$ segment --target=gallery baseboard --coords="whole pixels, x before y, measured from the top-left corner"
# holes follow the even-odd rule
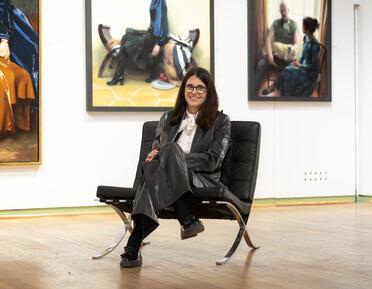
[[[0,219],[7,218],[18,218],[37,217],[41,217],[73,215],[92,214],[112,213],[113,211],[109,206],[105,205],[100,205],[96,206],[89,206],[71,207],[41,208],[27,209],[5,210],[0,210]]]
[[[357,201],[355,195],[348,195],[346,196],[336,196],[314,197],[310,197],[288,198],[275,198],[255,199],[252,205],[258,207],[265,206],[289,206],[312,205],[325,205],[336,204],[353,203]],[[359,202],[359,196],[358,199]]]
[[[283,206],[295,206],[318,205],[344,204],[357,202],[362,203],[372,203],[372,196],[360,195],[356,198],[353,194],[348,196],[315,197],[287,198],[259,198],[254,200],[253,206],[256,207]],[[47,208],[23,209],[11,210],[0,210],[0,219],[17,218],[37,217],[74,215],[91,214],[114,213],[110,206],[104,205],[97,206],[71,207]]]
[[[372,203],[372,196],[368,195],[359,195],[358,198],[358,202],[365,203]]]

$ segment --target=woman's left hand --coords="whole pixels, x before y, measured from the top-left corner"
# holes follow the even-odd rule
[[[298,60],[295,60],[294,59],[293,64],[295,67],[299,67],[300,66],[300,62],[299,64]]]
[[[10,51],[8,41],[3,39],[0,42],[0,57],[3,58],[8,59],[10,55]]]
[[[156,44],[153,48],[152,52],[152,56],[155,57],[159,55],[160,51],[160,45]]]
[[[157,155],[159,152],[157,149],[155,149],[150,152],[145,160],[145,162],[149,162],[153,160]]]

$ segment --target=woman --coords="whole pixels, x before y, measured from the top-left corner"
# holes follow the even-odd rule
[[[161,117],[152,146],[152,150],[142,164],[143,174],[140,187],[136,193],[132,214],[135,226],[122,255],[121,267],[130,267],[141,266],[142,258],[139,251],[143,239],[158,227],[157,214],[160,210],[172,206],[181,225],[181,239],[191,238],[205,230],[202,223],[190,213],[188,202],[193,187],[225,186],[219,181],[221,165],[230,142],[231,128],[229,117],[218,110],[218,99],[214,83],[208,71],[202,68],[196,67],[190,69],[184,78],[181,84],[174,109],[166,112]]]
[[[150,28],[146,31],[137,30],[130,28],[127,29],[125,35],[122,37],[120,51],[118,57],[118,63],[112,80],[106,83],[109,85],[115,85],[119,83],[122,85],[124,84],[124,71],[127,65],[131,63],[143,70],[147,70],[150,74],[146,82],[150,82],[157,77],[158,65],[161,61],[161,48],[167,43],[169,30],[168,25],[166,0],[152,0],[150,6]]]
[[[295,60],[292,64],[283,69],[279,76],[278,80],[274,82],[274,84],[268,88],[264,89],[262,93],[265,95],[272,93],[276,89],[280,90],[280,96],[300,96],[307,97],[312,95],[320,71],[319,58],[320,45],[314,34],[315,30],[319,28],[319,24],[317,19],[309,17],[303,18],[303,33],[305,34],[302,55],[299,61]]]
[[[0,99],[1,104],[0,107],[0,115],[1,121],[0,134],[8,132],[14,133],[15,127],[25,130],[30,130],[30,119],[31,101],[35,100],[34,86],[36,85],[27,69],[34,73],[32,64],[38,59],[33,53],[36,48],[31,44],[33,37],[33,32],[31,26],[22,12],[18,9],[12,6],[10,0],[0,0]],[[37,77],[37,72],[33,77]]]
[[[33,89],[36,95],[38,94],[38,72],[39,68],[38,53],[38,35],[24,13],[19,9],[11,4],[11,0],[0,0],[0,57],[9,59],[20,67],[28,72],[30,76],[33,85]]]

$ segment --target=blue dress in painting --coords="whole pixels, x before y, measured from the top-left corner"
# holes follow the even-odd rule
[[[39,70],[38,35],[34,30],[23,12],[11,4],[10,0],[0,0],[0,39],[8,39],[10,50],[10,57],[11,61],[17,64],[28,72],[31,76],[36,94],[37,96],[38,86]]]
[[[152,0],[150,6],[150,17],[151,21],[150,24],[150,30],[155,39],[156,44],[162,46],[166,44],[169,32],[168,23],[167,12],[167,8],[166,1],[164,0]]]
[[[301,57],[299,61],[300,65],[299,67],[293,66],[295,65],[290,65],[283,69],[280,74],[278,79],[275,83],[275,87],[280,91],[280,96],[286,96],[307,97],[311,96],[314,90],[320,71],[319,57],[320,45],[315,37],[309,40],[305,35],[303,49]]]

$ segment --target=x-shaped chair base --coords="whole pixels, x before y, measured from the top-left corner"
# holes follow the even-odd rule
[[[226,263],[233,255],[237,249],[240,243],[243,236],[247,245],[253,249],[257,249],[260,247],[254,245],[251,240],[246,228],[246,224],[243,218],[240,213],[234,205],[229,202],[223,201],[203,201],[202,204],[218,204],[225,205],[232,212],[236,219],[239,225],[239,230],[233,244],[230,249],[224,257],[216,261],[216,265],[222,265]],[[113,204],[110,205],[120,217],[123,221],[124,225],[119,234],[113,242],[105,249],[103,251],[92,257],[94,259],[99,259],[103,257],[113,251],[121,242],[129,230],[130,234],[133,230],[130,213],[128,217],[118,208]],[[143,242],[142,246],[149,244],[151,242]],[[110,203],[110,200],[106,200],[106,203]]]
[[[245,223],[243,218],[240,213],[234,205],[228,202],[224,201],[217,201],[213,202],[209,201],[203,201],[204,204],[208,204],[213,203],[219,204],[226,205],[228,209],[232,212],[236,219],[239,225],[239,230],[233,244],[227,254],[222,258],[217,261],[216,260],[216,265],[222,265],[228,261],[232,256],[235,252],[239,245],[243,236],[248,246],[253,249],[257,249],[260,247],[254,245],[251,240],[247,230],[246,227],[246,223]]]

